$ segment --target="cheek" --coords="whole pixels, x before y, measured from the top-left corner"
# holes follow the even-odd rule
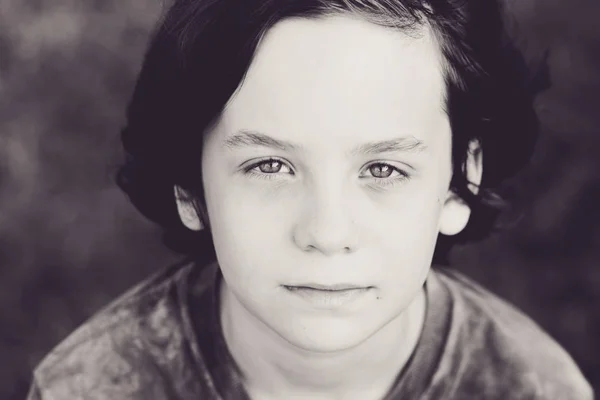
[[[244,184],[234,184],[230,183],[226,185],[207,185],[207,191],[211,192],[207,197],[207,203],[212,229],[213,240],[218,259],[224,274],[230,282],[234,279],[239,282],[249,281],[258,282],[268,282],[273,280],[264,278],[276,276],[279,263],[277,255],[286,245],[286,234],[285,229],[290,213],[282,211],[282,207],[276,205],[282,202],[259,191],[249,191]]]
[[[378,251],[374,253],[381,267],[380,274],[381,291],[380,296],[381,303],[395,309],[408,303],[422,286],[430,268],[438,233],[438,224],[441,207],[440,201],[434,196],[433,197],[408,199],[402,202],[403,207],[382,222],[382,228],[377,228],[380,236]]]
[[[443,203],[439,191],[433,187],[429,188],[416,184],[412,187],[407,187],[406,191],[390,199],[384,203],[372,208],[371,218],[366,221],[379,236],[379,240],[385,242],[391,242],[402,247],[409,246],[421,240],[429,241],[432,237],[437,237],[438,225]]]
[[[399,206],[380,214],[377,219],[371,222],[371,238],[374,250],[373,254],[378,260],[377,264],[382,266],[381,275],[386,277],[385,281],[404,288],[410,291],[413,287],[419,286],[430,266],[438,235],[439,218],[442,206],[438,195],[407,197],[398,202]]]
[[[246,182],[239,182],[235,181],[223,186],[218,197],[218,203],[214,205],[213,209],[216,222],[221,230],[233,236],[238,240],[251,241],[264,241],[268,238],[271,240],[282,237],[281,231],[292,215],[295,207],[291,201],[279,191],[263,187]]]

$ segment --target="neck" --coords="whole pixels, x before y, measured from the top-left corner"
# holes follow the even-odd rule
[[[260,399],[269,398],[289,398],[293,395],[306,396],[316,399],[383,398],[390,389],[415,348],[423,325],[426,305],[424,290],[420,291],[417,297],[404,312],[360,344],[350,349],[332,353],[321,353],[311,352],[294,346],[285,340],[246,310],[228,289],[226,283],[222,280],[221,297],[221,317],[224,334],[229,350],[244,375],[246,388],[252,398]]]

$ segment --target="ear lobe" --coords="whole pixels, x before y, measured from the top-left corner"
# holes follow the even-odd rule
[[[465,228],[470,218],[471,210],[469,206],[456,194],[454,192],[450,191],[443,207],[440,218],[439,232],[444,235],[451,236],[458,234]]]
[[[174,190],[175,199],[179,216],[183,224],[189,229],[193,231],[198,231],[203,230],[204,226],[192,201],[190,196],[184,190],[175,185]]]

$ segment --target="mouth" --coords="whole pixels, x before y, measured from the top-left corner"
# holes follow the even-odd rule
[[[327,285],[312,283],[296,285],[291,286],[285,285],[283,286],[289,290],[298,290],[307,289],[332,292],[337,292],[353,290],[361,290],[370,289],[372,286],[364,286],[352,284],[343,283],[331,285]]]
[[[306,284],[290,286],[286,285],[283,286],[290,294],[315,308],[329,310],[337,309],[348,306],[352,303],[356,302],[365,297],[372,287],[350,284],[345,284],[326,285],[309,283],[311,284]]]

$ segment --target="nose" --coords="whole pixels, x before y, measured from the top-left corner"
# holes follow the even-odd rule
[[[317,191],[307,198],[305,202],[304,210],[294,227],[293,234],[293,240],[297,247],[306,252],[318,252],[327,255],[356,252],[358,244],[358,238],[354,222],[348,210],[348,197],[340,190],[329,187]]]

